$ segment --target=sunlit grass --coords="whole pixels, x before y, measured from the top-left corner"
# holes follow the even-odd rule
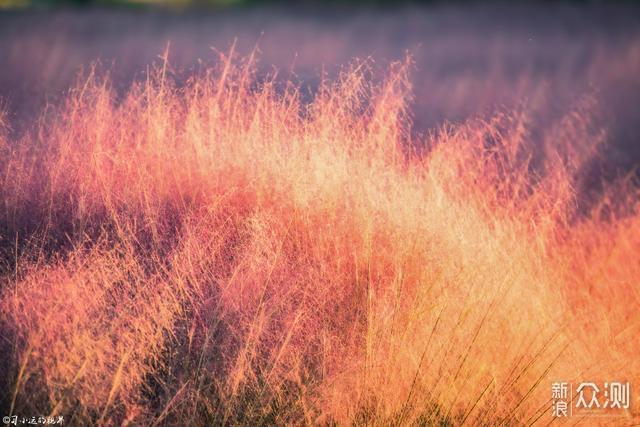
[[[5,132],[2,140],[0,210],[2,245],[2,351],[8,367],[3,404],[13,413],[62,414],[72,423],[164,423],[174,425],[285,423],[525,423],[550,418],[550,381],[583,379],[592,375],[640,381],[639,333],[640,225],[637,188],[623,181],[611,185],[589,209],[577,209],[582,195],[573,191],[589,158],[597,154],[604,138],[592,128],[588,97],[549,128],[542,147],[531,144],[526,111],[505,112],[491,120],[444,127],[425,137],[414,137],[406,111],[410,93],[405,64],[395,64],[383,84],[370,84],[363,63],[346,70],[337,81],[323,84],[310,104],[304,104],[295,84],[276,89],[275,80],[256,80],[252,58],[245,61],[223,59],[221,68],[194,77],[183,87],[174,86],[165,64],[119,99],[106,80],[89,74],[71,90],[64,106],[50,109],[29,134],[16,141]]]

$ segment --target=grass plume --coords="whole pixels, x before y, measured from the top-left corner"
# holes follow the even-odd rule
[[[593,117],[593,102],[587,96],[534,143],[527,109],[442,127],[421,138],[413,134],[408,113],[411,90],[405,63],[393,64],[385,81],[371,84],[365,63],[346,69],[335,82],[324,82],[311,102],[302,102],[299,86],[256,77],[253,60],[226,58],[220,67],[176,85],[165,64],[118,98],[107,79],[91,73],[70,90],[65,105],[51,108],[30,132],[15,140],[7,130],[0,137],[1,332],[5,371],[3,404],[15,413],[62,414],[72,422],[181,424],[332,423],[346,424],[445,423],[521,424],[550,417],[549,382],[595,375],[640,381],[639,332],[640,226],[637,185],[620,180],[589,196],[578,192],[590,160],[599,153],[607,135]]]

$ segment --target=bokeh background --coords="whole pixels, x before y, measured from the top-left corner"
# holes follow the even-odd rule
[[[640,162],[640,8],[632,2],[459,2],[309,1],[296,2],[252,0],[182,0],[156,1],[94,0],[58,2],[43,0],[0,0],[4,7],[0,12],[0,97],[15,129],[27,129],[48,103],[57,103],[79,74],[97,60],[102,71],[108,70],[118,91],[125,91],[134,79],[144,78],[145,73],[168,46],[172,70],[178,81],[189,77],[195,70],[215,65],[219,52],[226,52],[234,42],[240,56],[258,48],[259,72],[265,75],[277,71],[283,79],[293,79],[311,94],[323,75],[331,77],[355,59],[368,59],[375,76],[381,77],[390,62],[411,56],[414,63],[411,72],[414,96],[412,110],[416,132],[426,132],[448,121],[453,123],[514,108],[526,108],[531,111],[532,127],[543,131],[551,122],[587,98],[596,116],[601,117],[608,143],[605,166],[598,176],[632,172]]]

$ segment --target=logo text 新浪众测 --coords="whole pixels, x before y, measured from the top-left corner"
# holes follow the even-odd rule
[[[587,381],[579,383],[559,382],[551,383],[552,417],[561,418],[575,416],[624,416],[629,411],[631,399],[630,395],[631,391],[630,382],[614,382],[608,381],[604,382]]]

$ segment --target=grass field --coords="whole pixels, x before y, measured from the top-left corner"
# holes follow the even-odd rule
[[[424,87],[435,74],[418,70],[410,58],[379,67],[373,60],[357,60],[307,88],[292,77],[270,75],[257,54],[223,51],[211,65],[178,73],[171,65],[171,47],[147,72],[127,80],[89,67],[72,84],[58,75],[57,85],[71,85],[36,116],[9,103],[0,121],[0,354],[0,404],[4,415],[62,416],[69,425],[216,425],[220,424],[513,425],[551,422],[552,381],[629,381],[632,385],[631,406],[606,419],[573,419],[627,425],[638,421],[640,353],[640,203],[635,150],[634,105],[614,96],[620,88],[637,88],[640,65],[640,38],[631,39],[624,46],[586,58],[589,73],[570,79],[567,62],[551,72],[498,73],[483,87],[477,75],[453,75],[459,88],[442,107],[425,98]],[[581,86],[580,79],[607,83],[603,92]],[[495,103],[497,94],[511,95],[514,102]],[[7,69],[25,65],[12,56]],[[2,83],[19,77],[6,71]]]

